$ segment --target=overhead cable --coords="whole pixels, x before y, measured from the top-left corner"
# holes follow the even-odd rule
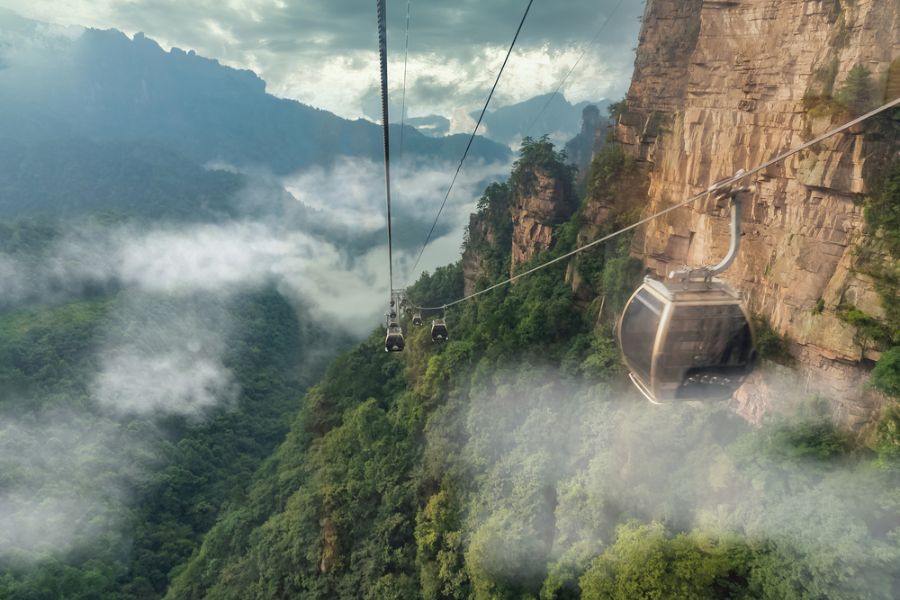
[[[534,0],[529,0],[509,48],[482,110],[471,135],[446,193],[438,210],[430,230],[410,272],[410,276],[413,276],[427,246],[431,239],[443,210],[468,154],[488,107],[519,36]]]
[[[392,238],[391,205],[390,149],[389,130],[388,89],[387,54],[386,15],[385,0],[376,0],[378,28],[378,37],[380,64],[383,138],[384,156],[385,186],[387,221],[388,251],[390,294],[390,298],[392,303],[394,290],[393,283]]]
[[[412,0],[407,0],[405,31],[404,64],[403,71],[402,97],[401,110],[401,117],[400,138],[398,155],[402,155],[403,149],[405,121],[406,110],[405,105],[407,78],[408,50],[409,46],[410,5]]]

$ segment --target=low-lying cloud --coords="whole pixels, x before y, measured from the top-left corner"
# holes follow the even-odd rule
[[[321,328],[364,335],[382,320],[388,293],[383,176],[380,164],[348,158],[328,168],[315,168],[278,182],[250,176],[254,182],[234,200],[242,217],[230,221],[186,224],[168,223],[70,224],[38,252],[0,254],[0,305],[7,309],[61,303],[101,292],[110,301],[86,367],[90,369],[85,397],[65,400],[71,411],[0,416],[0,559],[12,565],[74,550],[74,544],[100,538],[127,547],[127,520],[135,488],[146,485],[159,456],[159,433],[132,430],[136,417],[148,422],[175,415],[199,423],[214,410],[231,406],[241,394],[229,361],[229,341],[236,334],[232,300],[245,293],[273,287],[318,322]],[[452,166],[436,164],[415,169],[400,162],[395,169],[396,272],[408,267],[449,183]],[[508,165],[471,164],[465,168],[442,218],[444,225],[422,265],[427,268],[456,260],[465,220],[485,181],[506,172]],[[0,398],[0,405],[19,406],[15,397]]]
[[[65,411],[29,418],[3,417],[0,421],[0,473],[4,482],[0,489],[0,561],[17,566],[52,555],[64,554],[74,549],[74,542],[101,538],[125,550],[124,530],[128,516],[127,506],[131,499],[131,490],[138,482],[146,480],[148,469],[155,461],[154,453],[148,452],[148,442],[139,431],[126,431],[120,423],[69,411]]]
[[[543,579],[545,566],[558,561],[576,572],[615,542],[616,525],[633,520],[662,522],[673,531],[697,529],[740,533],[752,541],[775,541],[798,561],[807,557],[849,590],[864,589],[867,578],[888,579],[899,554],[894,475],[858,461],[863,457],[832,449],[833,454],[814,450],[815,443],[832,444],[826,415],[809,410],[800,376],[778,382],[782,413],[761,429],[751,428],[723,404],[652,406],[632,390],[574,383],[553,370],[530,367],[484,376],[457,414],[448,414],[430,424],[426,468],[439,475],[449,462],[459,461],[450,473],[464,473],[478,503],[470,508],[465,537],[481,548],[478,568],[495,569],[497,577]],[[466,442],[462,453],[447,452],[444,432],[464,429]],[[514,514],[514,524],[502,519]]]
[[[238,391],[233,375],[224,363],[228,339],[234,330],[232,320],[225,306],[207,294],[178,297],[128,292],[117,302],[105,331],[103,348],[100,352],[100,366],[93,385],[92,396],[104,411],[117,415],[178,415],[200,418],[213,406],[230,404],[236,399]]]

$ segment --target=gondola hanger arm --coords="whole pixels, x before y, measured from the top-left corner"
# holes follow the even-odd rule
[[[686,267],[670,273],[667,278],[684,282],[701,281],[708,283],[716,276],[728,269],[737,257],[740,248],[741,226],[742,196],[752,190],[747,186],[735,187],[733,183],[734,178],[730,178],[721,185],[717,184],[710,187],[708,191],[716,197],[717,205],[723,208],[730,204],[731,217],[730,222],[730,244],[726,256],[716,265],[694,268]],[[741,176],[744,172],[739,172],[735,177]]]

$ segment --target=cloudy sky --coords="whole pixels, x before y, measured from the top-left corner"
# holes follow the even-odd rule
[[[365,116],[376,103],[375,2],[357,0],[0,0],[0,6],[26,17],[50,23],[119,29],[131,35],[141,31],[164,46],[190,49],[233,66],[253,69],[268,82],[269,91],[350,117]],[[553,90],[600,28],[604,30],[565,86],[564,95],[572,102],[621,97],[627,88],[644,0],[536,0],[494,100],[496,106],[517,102]],[[484,100],[528,0],[413,0],[411,4],[407,104],[410,117],[437,113],[448,116],[477,109]],[[404,30],[407,4],[404,0],[388,0],[388,28],[392,93],[399,93],[403,68]]]

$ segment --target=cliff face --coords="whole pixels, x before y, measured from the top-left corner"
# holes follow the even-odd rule
[[[497,232],[492,221],[479,214],[471,214],[469,223],[467,243],[462,255],[462,266],[464,285],[464,294],[469,295],[476,291],[476,284],[479,278],[487,274],[486,259],[483,249],[485,246],[494,247],[498,244]]]
[[[580,132],[565,145],[565,151],[568,163],[577,167],[576,184],[580,186],[584,183],[590,165],[595,153],[604,147],[609,121],[605,118],[601,118],[600,111],[595,105],[587,105],[582,112],[582,126]]]
[[[712,182],[763,162],[850,118],[847,110],[835,109],[831,99],[860,65],[870,73],[872,102],[881,105],[888,90],[898,87],[890,65],[900,54],[900,4],[887,0],[737,0],[731,1],[647,0],[632,84],[616,128],[616,138],[645,177],[645,185],[623,190],[623,199],[649,215],[706,188]],[[756,191],[744,206],[742,252],[724,277],[745,292],[750,308],[793,342],[806,393],[822,393],[835,401],[837,415],[853,425],[871,414],[879,399],[863,389],[865,371],[858,365],[864,354],[854,328],[839,318],[838,307],[850,304],[878,318],[885,312],[872,279],[854,269],[859,245],[866,233],[860,201],[872,163],[896,152],[896,141],[856,132],[835,137],[768,170],[755,181]],[[659,277],[683,264],[700,265],[718,261],[729,244],[727,213],[717,211],[712,201],[702,201],[658,219],[636,234],[632,251]],[[774,394],[748,392],[738,393],[739,411],[756,418],[771,408]],[[586,228],[597,227],[606,212],[586,207]]]
[[[528,261],[535,255],[552,247],[554,229],[572,216],[577,208],[577,198],[570,186],[562,179],[551,174],[540,168],[535,168],[532,172],[531,185],[521,186],[513,190],[512,217],[513,226],[512,239],[512,271],[518,264]]]
[[[525,148],[508,183],[496,183],[489,186],[478,203],[478,211],[471,215],[462,257],[462,265],[465,294],[471,294],[482,277],[493,279],[510,275],[518,265],[529,260],[537,254],[553,247],[556,242],[555,232],[558,226],[569,220],[578,208],[578,198],[573,188],[571,167],[562,164],[560,155],[555,153],[551,143],[543,140]]]

